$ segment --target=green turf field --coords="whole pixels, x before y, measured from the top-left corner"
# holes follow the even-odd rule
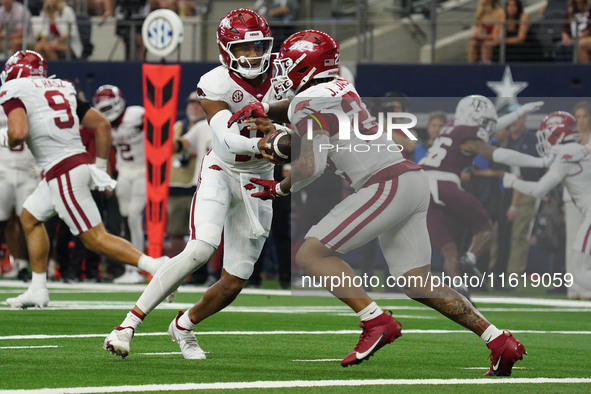
[[[141,287],[105,285],[56,285],[50,288],[51,305],[45,310],[11,310],[0,302],[0,393],[63,393],[144,392],[172,393],[237,391],[244,393],[356,393],[360,392],[409,393],[495,393],[499,392],[572,393],[591,393],[591,302],[526,298],[475,298],[478,307],[498,327],[512,330],[530,353],[517,363],[511,378],[482,378],[489,366],[488,349],[479,338],[418,303],[405,299],[382,299],[377,301],[381,307],[391,309],[403,326],[403,336],[379,351],[368,362],[344,369],[339,361],[353,349],[359,337],[358,318],[337,300],[329,298],[292,298],[289,292],[270,290],[255,290],[241,295],[227,310],[204,321],[195,329],[201,347],[207,352],[207,360],[184,360],[176,343],[171,342],[165,331],[178,310],[185,310],[202,295],[194,288],[182,288],[175,303],[162,305],[151,314],[137,332],[128,358],[121,360],[102,349],[103,338],[122,320],[139,296]],[[25,288],[15,282],[0,281],[0,300],[20,294]]]

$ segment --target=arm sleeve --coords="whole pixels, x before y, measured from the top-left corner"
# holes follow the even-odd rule
[[[220,141],[224,143],[228,149],[229,152],[233,154],[247,154],[251,155],[260,153],[258,146],[258,141],[262,138],[248,138],[240,135],[238,126],[235,122],[229,129],[227,126],[228,122],[232,115],[232,113],[228,110],[220,110],[210,119],[210,125]]]
[[[537,182],[533,182],[518,180],[514,183],[513,188],[524,194],[526,194],[538,198],[544,197],[549,191],[560,183],[567,175],[572,165],[563,163],[556,163],[556,165],[553,164],[548,172]]]
[[[532,156],[509,149],[503,148],[498,148],[493,151],[492,155],[493,161],[511,166],[527,167],[538,168],[544,168],[544,159],[542,158]]]
[[[512,124],[519,119],[519,117],[517,111],[513,111],[499,118],[498,119],[495,128],[495,132],[498,132],[506,128]]]
[[[89,103],[78,98],[77,99],[77,106],[76,113],[80,121],[82,120],[88,111],[91,107]]]
[[[330,142],[329,137],[324,134],[315,137],[313,141],[314,165],[314,171],[312,175],[306,178],[292,183],[290,190],[292,193],[296,192],[300,190],[311,183],[316,179],[321,176],[325,169],[327,164],[328,149],[321,150],[320,147],[321,144],[329,144]],[[293,181],[293,174],[292,179]]]

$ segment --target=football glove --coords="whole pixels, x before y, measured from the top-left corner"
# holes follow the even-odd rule
[[[263,200],[273,199],[272,200],[281,198],[289,195],[289,192],[285,193],[281,190],[280,186],[280,182],[272,180],[267,180],[256,178],[250,178],[250,181],[263,187],[264,188],[262,192],[253,193],[251,197],[259,198]]]
[[[265,110],[265,106],[261,103],[252,103],[243,107],[239,110],[232,114],[232,115],[228,122],[228,128],[232,126],[235,123],[246,119],[255,118],[266,118],[267,116]],[[267,106],[268,109],[268,103]]]

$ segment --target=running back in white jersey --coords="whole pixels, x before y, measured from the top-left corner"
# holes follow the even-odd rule
[[[308,120],[315,122],[310,115],[330,109],[344,112],[351,121],[351,140],[339,140],[338,126],[333,122],[327,126],[332,147],[328,148],[328,158],[336,166],[336,173],[348,181],[355,190],[359,190],[367,181],[370,177],[382,169],[405,160],[398,146],[391,140],[387,140],[385,131],[380,138],[373,140],[363,140],[358,138],[353,131],[354,114],[357,114],[359,132],[370,136],[378,132],[378,125],[361,100],[353,85],[341,78],[329,82],[312,86],[296,96],[292,101],[288,110],[288,114],[290,121],[296,128],[303,138],[306,138]]]
[[[259,89],[255,89],[245,81],[223,66],[219,66],[202,76],[197,86],[197,92],[201,98],[213,101],[221,101],[228,104],[230,112],[234,113],[248,104],[258,102],[270,102],[275,101],[274,91],[271,87],[270,76],[267,77]],[[238,171],[265,171],[271,168],[272,164],[261,155],[238,155],[230,153],[224,143],[213,133],[212,151],[231,168]],[[263,133],[256,130],[247,130],[247,124],[237,122],[241,135],[249,138],[264,137]]]
[[[0,147],[0,168],[11,169],[17,169],[27,171],[37,166],[35,159],[25,143],[18,146],[9,148],[7,147]],[[7,127],[7,118],[1,105],[0,108],[0,127]]]
[[[86,152],[79,133],[79,121],[76,115],[77,104],[75,89],[71,83],[57,79],[50,79],[37,77],[13,79],[2,85],[0,92],[0,102],[6,111],[8,106],[15,103],[24,106],[28,119],[29,132],[26,142],[42,170],[46,172],[52,167],[67,157]]]
[[[116,166],[119,173],[127,173],[131,172],[138,173],[145,171],[145,161],[144,138],[143,128],[144,124],[144,108],[140,106],[131,106],[126,108],[120,124],[111,128],[111,132],[113,139],[112,145],[116,147]]]
[[[550,171],[558,170],[565,176],[563,182],[572,198],[575,205],[585,214],[591,214],[591,144],[583,146],[575,143],[570,143],[561,147],[556,159],[552,165]]]

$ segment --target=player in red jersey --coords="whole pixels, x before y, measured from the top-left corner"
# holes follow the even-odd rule
[[[279,121],[288,119],[302,136],[301,150],[289,176],[281,182],[259,179],[250,180],[264,187],[264,191],[252,195],[262,199],[276,199],[303,188],[321,175],[329,160],[336,168],[336,172],[351,184],[356,191],[336,206],[306,234],[306,239],[295,259],[305,272],[315,277],[355,277],[355,271],[341,258],[343,254],[364,244],[377,237],[392,275],[406,278],[404,291],[410,297],[434,309],[480,336],[491,350],[492,365],[487,375],[509,376],[515,362],[525,354],[525,348],[509,332],[500,330],[486,320],[468,300],[449,287],[420,285],[429,282],[431,253],[426,220],[430,196],[428,177],[419,166],[403,158],[400,152],[388,147],[396,146],[383,135],[372,139],[369,151],[348,149],[366,142],[364,138],[376,137],[378,127],[351,84],[337,77],[339,46],[328,34],[313,30],[306,30],[293,35],[285,41],[275,62],[274,88],[280,94],[294,97],[286,111],[286,101],[274,104],[252,104],[235,113],[231,121],[251,117],[269,117]],[[361,320],[362,333],[356,348],[340,362],[345,367],[360,363],[401,335],[401,324],[391,316],[391,311],[382,311],[363,288],[349,285],[343,279],[343,284],[332,287],[330,291],[355,311]],[[339,139],[342,122],[356,125],[363,138],[356,134],[349,139]],[[312,120],[320,114],[326,123]],[[269,127],[257,119],[257,127]]]

